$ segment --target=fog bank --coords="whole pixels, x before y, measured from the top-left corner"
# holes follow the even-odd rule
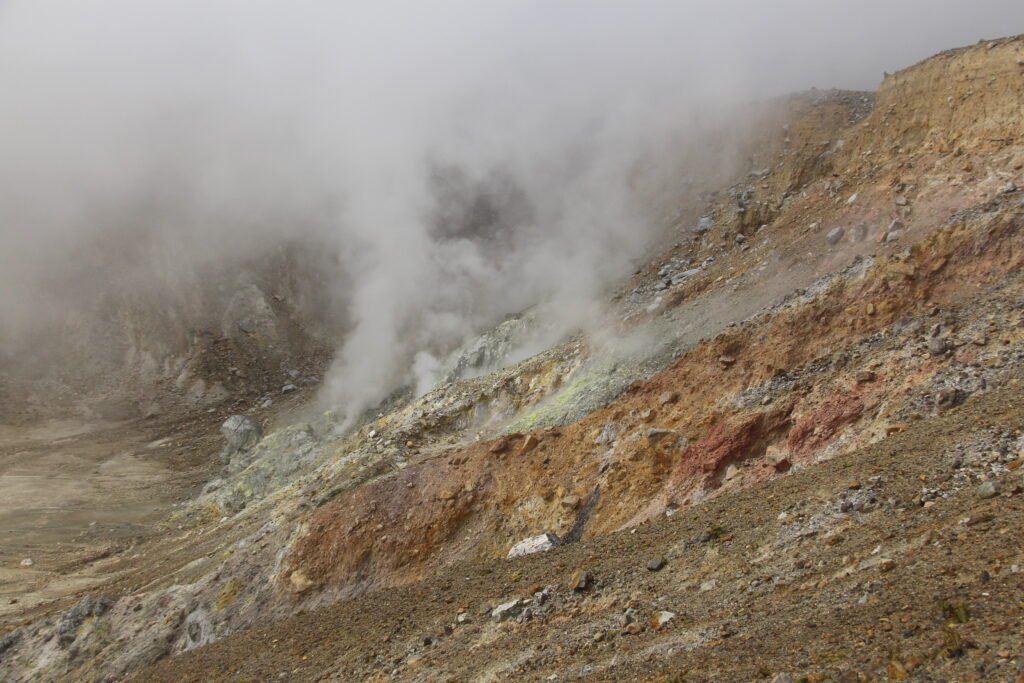
[[[329,251],[338,274],[329,299],[350,323],[323,391],[328,401],[352,416],[418,375],[421,387],[438,357],[482,327],[531,305],[547,305],[565,330],[584,322],[603,287],[626,273],[660,226],[645,193],[671,183],[678,173],[677,154],[719,112],[781,93],[816,86],[873,89],[883,75],[943,49],[1024,30],[1024,4],[990,0],[835,3],[800,1],[653,2],[295,2],[241,1],[17,0],[0,4],[0,184],[0,345],[12,345],[65,318],[114,287],[172,289],[182,274],[238,262],[286,242],[309,242]]]

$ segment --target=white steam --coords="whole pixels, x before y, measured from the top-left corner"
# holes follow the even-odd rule
[[[351,322],[325,386],[329,399],[351,417],[408,381],[428,386],[440,354],[504,315],[547,301],[566,329],[581,321],[589,301],[645,248],[655,226],[637,186],[666,182],[676,148],[721,108],[808,86],[873,88],[884,69],[892,71],[943,48],[1024,29],[1024,6],[995,0],[828,3],[805,1],[630,2],[570,1],[337,2],[246,0],[17,0],[0,4],[0,320],[10,335],[45,314],[61,315],[65,292],[50,286],[54,274],[75,268],[82,247],[117,231],[150,235],[170,282],[175,263],[214,263],[288,240],[313,238],[335,250],[346,285],[333,295]],[[112,255],[90,282],[102,289],[104,274],[153,265]]]

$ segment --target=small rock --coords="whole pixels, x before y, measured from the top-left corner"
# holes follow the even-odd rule
[[[667,562],[664,557],[659,556],[648,561],[646,566],[649,571],[655,572],[659,571],[664,568]]]
[[[25,558],[20,561],[20,566],[23,567],[32,567],[34,564],[34,560],[30,558]]]
[[[701,583],[699,590],[702,592],[709,592],[714,590],[717,586],[717,582],[714,578]]]
[[[659,405],[663,406],[676,403],[679,398],[679,393],[672,391],[666,391],[659,395],[658,400]]]
[[[655,630],[660,630],[675,618],[675,613],[668,611],[658,611],[650,618],[650,627]]]
[[[787,673],[778,673],[771,679],[771,683],[794,683],[794,679],[793,676]]]
[[[902,195],[898,195],[895,199],[895,204],[898,206],[908,206],[908,201],[906,197]]]
[[[878,566],[879,570],[884,573],[892,570],[896,567],[896,562],[890,558],[883,558],[879,561]]]
[[[530,433],[524,440],[520,450],[520,455],[526,455],[535,449],[539,443],[539,439],[534,435]]]
[[[956,387],[951,388],[947,387],[938,391],[935,396],[935,402],[937,407],[942,408],[949,408],[961,404],[965,398],[964,392]]]
[[[300,570],[296,570],[291,573],[289,579],[293,592],[300,594],[306,592],[313,586],[313,582]]]
[[[997,482],[994,480],[990,480],[981,484],[976,490],[977,496],[982,499],[994,498],[1000,494],[1000,489]]]
[[[507,452],[511,444],[511,439],[508,437],[503,437],[490,446],[489,452],[496,454]]]
[[[714,224],[712,218],[705,216],[699,219],[697,225],[694,227],[693,232],[699,235],[705,234],[712,229]]]
[[[292,383],[287,383],[282,387],[281,392],[283,394],[291,393],[297,390],[297,386]]]
[[[668,429],[663,429],[653,428],[648,430],[645,435],[649,447],[650,446],[655,446],[662,441],[666,439],[678,435],[675,431]]]
[[[251,417],[242,415],[232,415],[226,419],[220,428],[221,433],[227,443],[228,450],[233,453],[239,451],[247,450],[255,446],[262,439],[262,430],[258,422]]]
[[[585,591],[592,584],[593,579],[590,573],[585,570],[578,570],[571,577],[569,586],[571,590],[578,592]]]
[[[875,372],[868,370],[857,371],[856,378],[856,382],[859,384],[870,383],[875,381],[876,377]]]
[[[491,618],[497,621],[506,621],[518,616],[523,610],[523,601],[517,598],[514,600],[510,600],[499,605],[491,611]]]
[[[995,516],[990,513],[983,513],[985,514],[973,515],[965,519],[963,522],[966,526],[971,527],[990,522],[994,520]]]
[[[731,366],[735,363],[737,359],[733,356],[729,355],[723,355],[718,358],[719,363],[723,368],[727,368]]]
[[[943,339],[939,337],[932,337],[928,343],[928,352],[934,356],[940,356],[945,354],[948,349],[948,343]]]
[[[617,438],[619,431],[619,425],[615,422],[610,422],[605,424],[595,440],[595,444],[602,446],[609,446],[613,444]]]
[[[507,556],[509,558],[519,557],[550,550],[560,545],[560,539],[554,534],[546,532],[537,536],[525,539],[514,545],[510,550]]]
[[[837,227],[827,233],[826,238],[826,242],[830,245],[834,245],[838,243],[842,238],[844,234],[843,228]]]

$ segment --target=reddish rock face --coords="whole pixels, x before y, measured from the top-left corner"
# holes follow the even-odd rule
[[[866,410],[863,398],[854,394],[843,394],[830,399],[811,413],[799,418],[788,434],[786,443],[789,450],[796,456],[802,455],[818,449],[827,444],[844,427],[856,420]]]

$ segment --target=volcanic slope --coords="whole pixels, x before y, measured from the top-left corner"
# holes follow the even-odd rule
[[[739,181],[699,200],[687,196],[668,214],[677,227],[668,247],[614,293],[607,316],[616,341],[580,336],[519,363],[443,385],[420,399],[401,402],[346,436],[334,436],[332,415],[274,430],[177,513],[164,543],[148,545],[149,564],[89,590],[76,604],[14,616],[0,645],[0,673],[10,678],[193,680],[1018,680],[1024,671],[1024,553],[1018,541],[1024,513],[1021,359],[1024,355],[1024,191],[1024,38],[1011,38],[944,53],[885,79],[876,94],[820,92],[784,100],[763,116],[763,132]],[[453,367],[499,355],[532,325],[528,314],[485,334]],[[546,532],[566,542],[546,552],[505,560],[515,544]]]

